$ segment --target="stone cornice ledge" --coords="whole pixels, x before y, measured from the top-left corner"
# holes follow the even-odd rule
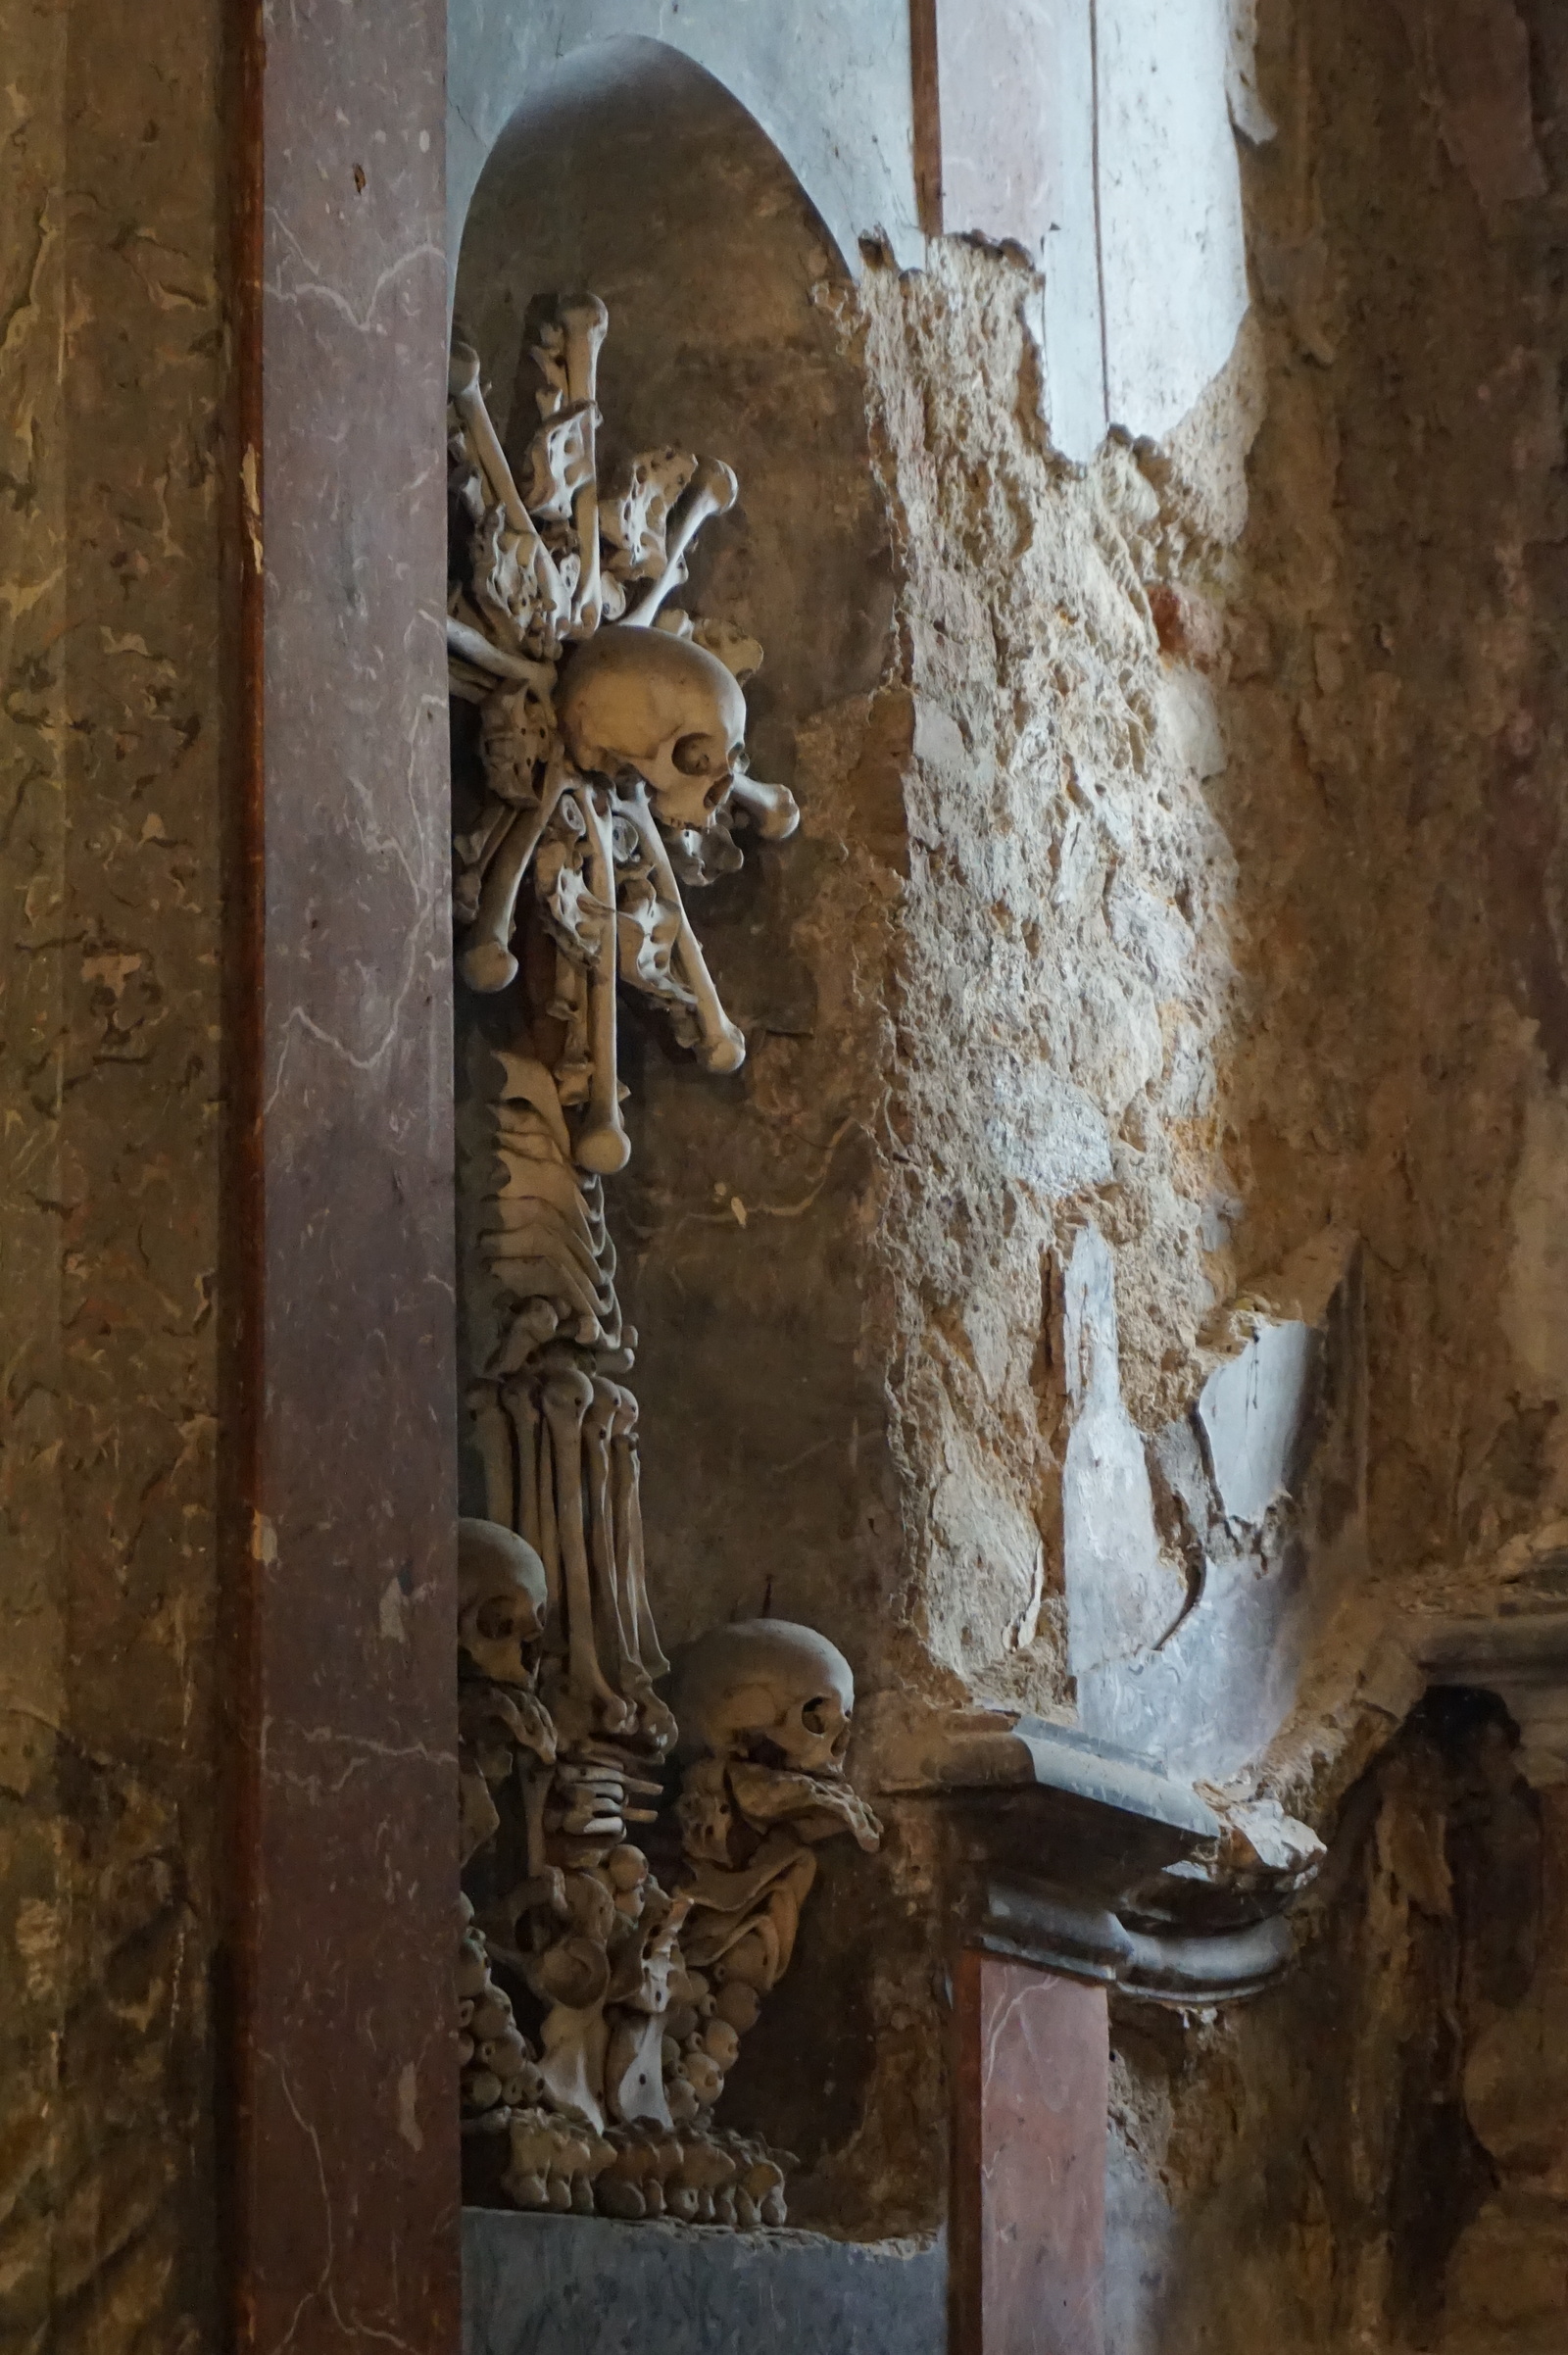
[[[962,1942],[1187,2009],[1251,1995],[1274,1982],[1294,1959],[1295,1941],[1287,1908],[1315,1874],[1324,1850],[1314,1836],[1268,1801],[1216,1807],[1151,1760],[1049,1719],[978,1710],[901,1722],[881,1716],[860,1757],[860,1772],[882,1797],[933,1808]]]

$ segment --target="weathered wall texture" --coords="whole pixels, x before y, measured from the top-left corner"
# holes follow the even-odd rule
[[[1264,65],[1282,134],[1251,166],[1255,260],[1270,359],[1269,416],[1258,445],[1226,707],[1233,758],[1215,802],[1238,858],[1237,935],[1250,983],[1249,1038],[1225,1077],[1226,1145],[1244,1200],[1246,1265],[1267,1264],[1328,1218],[1366,1238],[1370,1419],[1369,1527],[1374,1567],[1412,1596],[1452,1600],[1552,1545],[1563,1496],[1560,1227],[1565,1043],[1560,894],[1564,504],[1561,395],[1564,332],[1553,291],[1562,257],[1563,132],[1554,116],[1568,56],[1555,12],[1497,1],[1452,13],[1409,3],[1269,19]]]
[[[1278,126],[1246,163],[1254,309],[1220,378],[1162,445],[1113,440],[1082,470],[1053,453],[1027,321],[1036,281],[1019,256],[950,239],[912,273],[871,245],[858,286],[781,278],[776,348],[829,317],[864,385],[867,452],[894,547],[898,598],[877,682],[844,687],[820,658],[763,709],[766,739],[804,802],[803,831],[698,910],[722,987],[772,957],[779,1019],[751,1005],[752,1059],[726,1093],[670,1064],[638,1073],[637,1174],[619,1211],[634,1314],[661,1331],[643,1420],[662,1615],[677,1637],[723,1599],[817,1618],[853,1655],[866,1699],[862,1767],[874,1780],[880,1731],[912,1711],[993,1701],[1065,1710],[1207,1781],[1273,1791],[1325,1829],[1420,1691],[1391,1629],[1414,1606],[1483,1607],[1506,1579],[1548,1590],[1568,1530],[1562,1250],[1568,1002],[1561,961],[1560,432],[1561,40],[1545,9],[1335,6],[1263,10],[1256,84]],[[763,2026],[746,2065],[808,2150],[802,2221],[916,2226],[936,2213],[943,2025],[922,1817],[898,1807],[885,1860],[817,1901],[792,2001],[829,2022],[831,2099],[807,2116]],[[1258,2094],[1300,2024],[1266,2006],[1218,2040],[1176,2041],[1179,2133],[1227,2145],[1235,2083]],[[1376,2053],[1383,1931],[1347,1867],[1294,2001],[1324,2023],[1352,1985]],[[1262,2244],[1286,2270],[1307,2163],[1287,2135]],[[1322,2197],[1387,2196],[1396,2157],[1371,2131]],[[1412,2346],[1441,2325],[1386,2269],[1366,2294]],[[1303,2346],[1373,2327],[1341,2281],[1299,2324]],[[1213,2171],[1191,2170],[1171,2193],[1180,2232],[1228,2212]],[[1133,2112],[1162,2067],[1157,2037],[1126,2046]],[[1256,2318],[1213,2307],[1205,2344],[1242,2346]],[[877,1907],[890,1933],[868,1981],[863,1925]]]
[[[225,337],[218,300],[220,228],[219,10],[199,0],[159,10],[155,43],[115,9],[16,3],[5,14],[4,235],[0,240],[0,653],[5,896],[3,1427],[0,1431],[0,2340],[8,2347],[173,2355],[215,2343],[210,1998],[219,992],[218,449]]]
[[[1270,1761],[1275,1786],[1339,1833],[1331,1884],[1294,1989],[1153,2059],[1132,2024],[1125,2044],[1129,2183],[1162,2185],[1177,2240],[1121,2276],[1126,2345],[1348,2347],[1541,2350],[1559,2343],[1568,2298],[1560,2139],[1562,1791],[1516,1784],[1502,1734],[1438,1715],[1336,1813],[1335,1802],[1381,1716],[1350,1704],[1377,1609],[1525,1610],[1561,1591],[1562,1493],[1563,945],[1561,927],[1563,534],[1561,271],[1564,32],[1553,12],[1501,0],[1456,12],[1409,5],[1262,12],[1259,83],[1280,126],[1246,173],[1267,405],[1250,467],[1250,522],[1231,558],[1187,576],[1224,616],[1217,675],[1229,761],[1209,792],[1236,862],[1227,922],[1238,980],[1238,1025],[1216,1060],[1215,1154],[1241,1206],[1230,1260],[1243,1292],[1326,1226],[1363,1238],[1367,1594],[1349,1593],[1303,1706]]]
[[[1568,2274],[1568,2210],[1563,2096],[1568,1826],[1560,1791],[1538,1797],[1519,1777],[1512,1734],[1490,1695],[1437,1694],[1348,1798],[1329,1874],[1310,1909],[1308,1957],[1296,1979],[1253,2005],[1189,2022],[1128,2006],[1114,2022],[1110,2345],[1170,2355],[1269,2344],[1287,2355],[1333,2349],[1443,2350],[1445,2355],[1546,2355],[1560,2345]]]

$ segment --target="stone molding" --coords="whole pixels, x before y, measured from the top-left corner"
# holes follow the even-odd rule
[[[940,1806],[951,1876],[959,1892],[960,1943],[1179,2008],[1238,1999],[1260,1991],[1288,1970],[1297,1949],[1288,1909],[1314,1876],[1324,1851],[1315,1836],[1267,1801],[1217,1808],[1147,1758],[1044,1718],[994,1714],[881,1735],[875,1782],[882,1794]]]

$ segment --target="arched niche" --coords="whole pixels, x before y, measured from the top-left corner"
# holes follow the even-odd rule
[[[802,788],[802,831],[777,847],[747,837],[745,870],[687,897],[724,1004],[749,1037],[748,1065],[729,1079],[710,1076],[671,1044],[662,1019],[623,990],[620,1057],[633,1160],[606,1189],[626,1314],[635,1325],[651,1590],[666,1646],[737,1613],[763,1609],[816,1623],[864,1663],[875,1616],[873,1582],[856,1571],[859,1495],[880,1478],[881,1385],[864,1369],[856,1267],[863,1139],[829,1148],[848,1118],[842,1055],[832,1086],[812,1074],[836,1044],[818,1034],[822,970],[845,947],[822,936],[823,873],[842,870],[854,811],[824,823],[797,760],[801,731],[866,703],[882,674],[892,613],[891,571],[871,466],[861,373],[836,312],[850,285],[844,262],[793,172],[745,108],[711,75],[656,40],[604,40],[562,61],[521,103],[489,155],[465,226],[456,279],[455,330],[480,354],[490,408],[515,466],[538,423],[529,393],[514,398],[531,304],[543,296],[591,289],[611,312],[599,376],[602,474],[629,454],[668,444],[724,459],[740,478],[738,505],[706,528],[676,605],[737,624],[764,645],[764,668],[747,687],[753,772]],[[813,1195],[805,1215],[741,1221],[716,1200],[721,1186],[748,1202]],[[511,1017],[507,999],[475,1001],[459,990],[459,1033],[475,1021],[503,1040]]]
[[[763,1611],[814,1625],[844,1647],[863,1684],[877,1682],[887,1620],[888,1551],[897,1549],[880,1363],[865,1342],[864,1242],[877,1086],[861,1034],[885,1026],[879,974],[862,971],[856,922],[881,923],[904,814],[853,773],[889,649],[893,581],[869,449],[863,377],[840,310],[854,301],[844,262],[792,171],[745,108],[713,76],[660,42],[628,37],[566,56],[530,91],[498,139],[476,188],[458,258],[457,330],[479,354],[490,408],[515,466],[538,425],[530,387],[516,395],[531,304],[554,295],[592,290],[611,313],[598,379],[602,479],[632,453],[671,445],[728,462],[741,483],[738,505],[705,529],[676,604],[756,636],[766,660],[747,690],[752,769],[797,790],[804,815],[794,838],[771,846],[748,834],[744,868],[685,898],[722,1000],[749,1044],[743,1069],[717,1078],[673,1044],[662,1016],[622,989],[619,1059],[633,1157],[605,1188],[623,1309],[639,1335],[636,1365],[650,1595],[666,1649],[719,1622]],[[721,2114],[798,2153],[791,2217],[853,2225],[866,2214],[851,2157],[872,2097],[866,1922],[886,1910],[885,1867],[845,1840],[827,1843],[798,1956],[750,2036]],[[478,999],[458,990],[459,1087],[470,1028],[510,1044],[518,1012],[510,994]],[[866,883],[871,828],[879,826],[877,880]],[[468,1509],[478,1509],[472,1463],[464,1470]],[[460,713],[454,786],[467,757]]]
[[[609,305],[612,326],[600,365],[601,448],[608,468],[622,455],[669,443],[725,458],[740,478],[739,506],[705,532],[692,585],[698,602],[755,634],[767,650],[764,669],[748,690],[754,768],[779,774],[792,757],[794,727],[805,714],[875,683],[885,640],[889,603],[872,557],[877,538],[858,373],[840,351],[831,296],[848,282],[845,263],[793,172],[745,108],[710,74],[660,41],[626,36],[567,56],[515,111],[481,172],[462,239],[455,298],[456,327],[482,356],[492,413],[514,458],[538,420],[513,409],[528,305],[543,293],[591,288]]]

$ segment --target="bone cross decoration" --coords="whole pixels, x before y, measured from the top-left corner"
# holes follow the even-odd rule
[[[617,1110],[615,995],[620,980],[661,1005],[707,1068],[731,1072],[744,1060],[744,1039],[723,1008],[680,894],[738,865],[737,821],[773,843],[793,833],[800,813],[789,791],[749,775],[743,683],[761,663],[761,647],[731,623],[707,623],[666,606],[702,525],[734,506],[737,480],[723,463],[666,450],[638,456],[606,495],[597,484],[597,367],[609,316],[592,297],[563,307],[534,351],[540,424],[515,476],[485,404],[476,355],[458,345],[450,368],[449,455],[460,562],[449,595],[447,630],[453,695],[482,706],[483,806],[455,838],[455,900],[464,982],[482,995],[508,989],[519,970],[513,947],[522,884],[531,873],[556,954],[577,969],[555,993],[570,1010],[568,1109],[583,1104],[574,1153],[582,1168],[612,1175],[630,1151]]]

